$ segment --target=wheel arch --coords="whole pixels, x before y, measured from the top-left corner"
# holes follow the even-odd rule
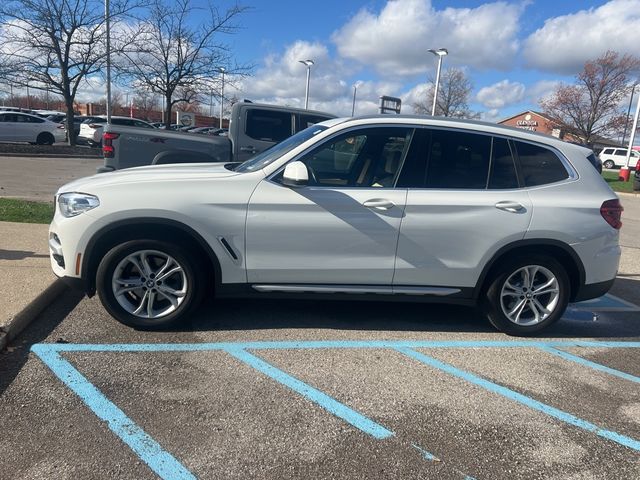
[[[96,291],[96,275],[99,263],[106,253],[116,245],[131,240],[141,239],[170,240],[180,239],[180,245],[187,245],[190,251],[200,252],[206,260],[209,271],[213,272],[213,278],[214,288],[219,285],[221,278],[221,268],[220,263],[215,253],[201,235],[189,226],[174,220],[159,218],[133,218],[119,221],[104,227],[95,233],[87,244],[82,262],[82,275],[85,291],[90,298]]]
[[[586,275],[583,263],[573,248],[567,244],[559,241],[547,239],[526,239],[509,244],[499,249],[485,266],[480,276],[474,291],[474,300],[478,300],[484,293],[494,275],[503,264],[517,256],[532,254],[546,254],[560,262],[565,269],[569,278],[570,286],[570,301],[574,300],[581,286],[585,284]]]

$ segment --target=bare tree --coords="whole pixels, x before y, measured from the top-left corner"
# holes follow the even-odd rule
[[[472,83],[466,75],[463,69],[451,68],[444,71],[440,78],[435,114],[439,116],[461,118],[476,118],[478,114],[471,111],[468,104],[470,94],[473,88]],[[412,105],[415,113],[420,114],[431,114],[433,102],[434,88],[435,80],[431,78],[429,80],[431,85],[427,88],[426,98],[424,103],[416,103]]]
[[[73,125],[75,95],[79,87],[90,75],[98,73],[101,69],[106,56],[105,39],[105,17],[103,0],[6,0],[0,3],[0,16],[5,21],[2,41],[9,50],[5,52],[11,59],[11,66],[14,73],[14,83],[58,94],[64,99],[67,116],[66,121],[70,145],[76,144]],[[136,5],[130,0],[111,0],[110,14],[113,19],[117,19]]]
[[[629,77],[640,69],[640,59],[629,55],[620,56],[617,52],[609,51],[602,56],[595,60],[586,63],[582,72],[576,75],[576,83],[572,85],[561,84],[548,100],[544,100],[539,103],[546,114],[565,125],[569,130],[582,138],[585,143],[591,145],[595,136],[602,136],[618,133],[627,118],[621,105],[621,101],[630,93]]]
[[[234,22],[246,8],[235,6],[221,13],[211,4],[206,11],[192,6],[190,0],[176,0],[172,2],[164,0],[153,0],[148,18],[140,22],[130,34],[133,39],[131,46],[123,52],[117,62],[120,75],[145,86],[153,92],[161,94],[165,98],[166,112],[164,121],[167,126],[171,123],[171,107],[178,103],[192,103],[201,91],[208,93],[212,90],[212,82],[219,84],[221,68],[227,73],[246,74],[248,67],[232,66],[229,48],[219,40],[219,34],[232,34],[239,28]],[[203,19],[199,24],[195,18]]]

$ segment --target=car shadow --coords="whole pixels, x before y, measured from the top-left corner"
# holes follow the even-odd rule
[[[444,332],[466,334],[470,333],[504,335],[497,332],[479,310],[475,308],[444,304],[371,301],[328,300],[228,299],[207,302],[189,321],[176,327],[172,331],[260,330],[281,329],[328,329],[352,331],[399,332],[422,332],[426,334]],[[558,322],[531,338],[574,338],[623,339],[637,340],[640,336],[640,311],[594,312],[584,305],[578,307],[572,306]],[[640,292],[640,280],[618,277],[612,293],[630,302],[640,304],[639,300],[623,292]]]

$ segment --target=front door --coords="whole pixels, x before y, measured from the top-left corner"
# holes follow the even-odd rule
[[[281,172],[260,183],[249,202],[246,237],[246,254],[248,282],[256,283],[371,285],[391,285],[399,230],[404,211],[407,190],[393,187],[410,135],[410,129],[402,127],[360,129],[330,139],[298,159],[306,164],[310,175],[310,185],[294,188],[286,186],[280,182]]]

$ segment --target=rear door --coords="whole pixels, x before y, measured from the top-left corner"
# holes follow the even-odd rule
[[[404,217],[401,224],[393,286],[474,287],[486,262],[503,245],[524,238],[532,216],[532,204],[526,191],[518,188],[519,183],[510,144],[506,139],[467,131],[423,128],[416,131],[410,153],[403,167],[397,186],[409,187]]]

